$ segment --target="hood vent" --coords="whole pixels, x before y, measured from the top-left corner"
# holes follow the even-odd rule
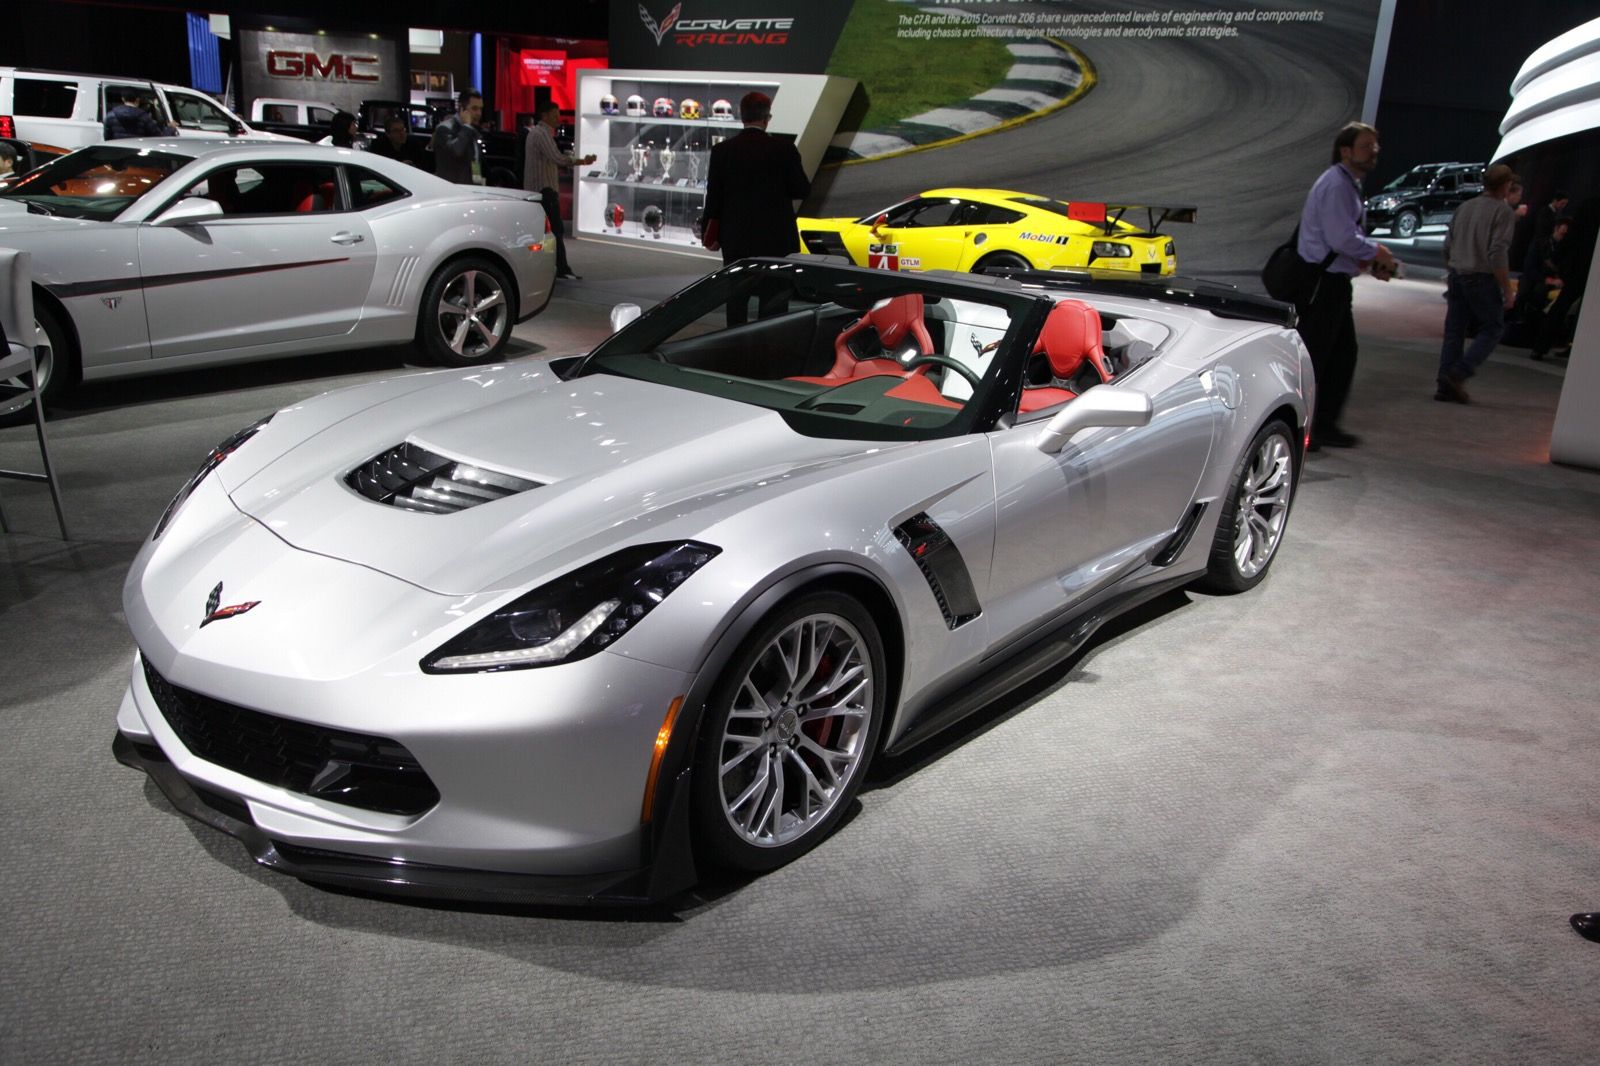
[[[453,513],[539,487],[541,483],[447,458],[405,441],[380,454],[348,474],[344,480],[349,487],[368,499],[407,510],[435,514]]]

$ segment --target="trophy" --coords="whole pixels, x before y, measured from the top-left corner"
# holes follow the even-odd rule
[[[658,156],[662,169],[659,181],[666,182],[671,178],[671,174],[677,153],[672,150],[669,145],[664,145]]]
[[[630,182],[636,182],[641,179],[649,163],[651,153],[649,143],[635,144],[629,148],[632,162],[632,168],[626,180]]]
[[[690,184],[698,187],[701,183],[699,175],[701,164],[701,156],[697,153],[691,153],[689,157]]]
[[[603,176],[606,180],[615,180],[618,174],[618,167],[616,155],[608,150]]]

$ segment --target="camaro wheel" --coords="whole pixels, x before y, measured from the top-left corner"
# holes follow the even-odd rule
[[[1291,431],[1283,422],[1273,420],[1257,433],[1234,473],[1223,507],[1210,558],[1210,566],[1202,584],[1218,592],[1236,592],[1250,589],[1263,578],[1281,542],[1296,484],[1296,473]]]
[[[768,618],[742,645],[704,715],[696,754],[694,792],[697,848],[714,864],[755,872],[783,865],[814,846],[835,826],[860,786],[882,725],[885,687],[885,663],[881,639],[869,614],[855,601],[838,593],[817,593],[795,601]]]
[[[46,306],[35,304],[35,324],[39,337],[36,358],[39,391],[43,398],[46,414],[69,386],[71,379],[72,354],[70,336],[55,314]],[[0,396],[0,426],[21,424],[33,420],[32,402],[26,400]],[[26,378],[19,378],[7,383],[26,388]]]
[[[979,272],[989,267],[1023,270],[1031,269],[1031,264],[1024,258],[1018,254],[1007,252],[996,252],[985,257],[974,265],[973,272]]]
[[[1402,238],[1409,238],[1413,236],[1419,227],[1419,217],[1416,212],[1409,210],[1403,210],[1397,214],[1394,225],[1396,235]]]
[[[425,352],[435,360],[449,366],[467,366],[496,360],[509,340],[513,323],[512,288],[503,271],[488,260],[469,258],[449,263],[435,275],[424,294],[419,321],[419,340]]]

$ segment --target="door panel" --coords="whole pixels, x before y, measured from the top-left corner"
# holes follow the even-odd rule
[[[339,210],[344,202],[334,167],[260,163],[214,170],[188,191],[222,203],[225,215],[176,226],[141,225],[138,248],[154,359],[280,342],[341,336],[356,326],[371,286],[375,264],[375,244],[368,224],[358,213]]]
[[[1056,455],[1041,453],[1034,443],[1045,421],[1035,420],[991,434],[996,480],[996,550],[987,606],[994,644],[1003,644],[1065,610],[1146,561],[1177,527],[1192,499],[1212,445],[1217,402],[1197,377],[1188,376],[1153,399],[1153,419],[1146,427],[1084,430]]]

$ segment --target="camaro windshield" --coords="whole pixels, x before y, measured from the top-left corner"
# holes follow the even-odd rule
[[[26,203],[31,211],[74,218],[100,220],[112,220],[136,200],[164,183],[174,172],[193,160],[189,155],[101,143],[69,153],[29,173],[0,192],[1,197]]]
[[[786,262],[745,261],[710,277],[675,296],[598,347],[579,368],[579,374],[610,373],[774,409],[797,431],[808,435],[862,439],[926,439],[969,431],[1007,362],[1020,323],[1037,304],[1035,297],[999,289],[992,296],[972,286],[955,286],[922,276]]]

